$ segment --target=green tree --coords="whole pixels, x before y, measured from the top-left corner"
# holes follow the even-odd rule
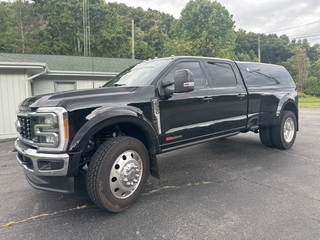
[[[13,31],[12,16],[14,15],[13,10],[11,7],[12,4],[7,2],[0,2],[0,30],[1,34],[0,41],[0,51],[3,52],[14,52],[15,45],[14,42],[15,36],[13,35],[14,29]]]
[[[164,56],[164,46],[165,42],[169,40],[168,34],[170,26],[173,20],[174,19],[172,15],[166,14],[155,10],[149,9],[145,11],[140,7],[137,8],[129,7],[124,4],[112,3],[108,3],[120,16],[120,21],[126,35],[131,41],[131,21],[134,20],[135,30],[135,56],[139,59],[143,59]]]
[[[97,0],[95,4],[91,4],[90,9],[91,36],[91,50],[93,56],[108,57],[130,57],[130,41],[129,37],[125,34],[125,28],[121,24],[121,17],[117,13],[113,6],[105,3],[103,0]]]
[[[244,61],[258,61],[258,59],[257,55],[254,50],[255,47],[257,52],[257,41],[258,37],[257,34],[255,34],[251,32],[247,34],[245,30],[241,29],[239,29],[236,33],[236,45],[235,52],[237,60]]]
[[[293,56],[287,60],[288,61],[284,64],[290,72],[294,79],[296,84],[299,91],[304,92],[308,76],[310,65],[310,61],[306,53],[305,49],[302,48],[298,46],[294,48],[293,47],[292,52]]]
[[[165,33],[160,30],[158,26],[154,26],[145,34],[144,41],[153,49],[154,53],[154,55],[158,57],[163,56],[164,50],[164,45],[167,40],[168,42],[168,37]]]
[[[320,59],[317,60],[317,61],[312,64],[310,68],[309,75],[306,85],[306,89],[305,91],[306,93],[311,95],[320,96]]]
[[[274,64],[278,64],[285,61],[293,55],[288,47],[288,46],[290,42],[288,36],[286,35],[282,35],[279,37],[275,34],[270,34],[268,35],[262,34],[260,35],[261,55],[261,62],[271,63]]]
[[[257,58],[258,54],[258,39],[260,35],[260,46],[261,62],[271,63],[278,64],[285,61],[292,56],[291,49],[289,46],[290,42],[288,36],[282,34],[279,38],[276,34],[268,34],[270,35],[263,34],[259,34],[251,32],[247,33],[241,29],[237,31],[236,46],[235,52],[239,60],[242,56],[246,55],[250,56],[252,61]],[[250,51],[254,53],[254,55],[250,54]]]
[[[304,48],[306,51],[306,53],[309,58],[311,62],[312,63],[316,62],[320,57],[320,44],[314,44],[312,47],[309,43],[307,39],[305,39],[296,41],[295,40],[291,41],[290,46],[292,48],[299,46],[300,47]]]
[[[31,13],[32,4],[27,1],[23,0],[16,0],[18,1],[7,3],[9,2],[0,2],[0,30],[1,34],[0,43],[0,51],[18,53],[32,53],[37,45],[37,41],[35,36],[35,32],[38,27],[39,29],[39,19]]]
[[[39,40],[39,44],[36,49],[36,53],[49,54],[77,55],[81,55],[82,51],[80,43],[83,35],[82,32],[82,1],[78,0],[71,0],[67,1],[63,0],[33,0],[33,13],[41,18],[43,26],[37,30],[37,37]]]
[[[195,47],[194,51],[196,55],[221,57],[232,58],[234,57],[235,42],[236,36],[234,29],[234,22],[227,9],[217,2],[212,2],[209,0],[190,0],[181,12],[181,16],[178,20],[173,22],[170,31],[172,40],[171,45],[173,45],[178,42],[181,42],[181,44],[186,43]]]
[[[189,56],[194,56],[199,55],[200,46],[198,41],[187,41],[183,39],[172,39],[174,40],[170,40],[165,43],[165,50],[164,54],[168,56],[174,55],[178,56],[180,55]]]

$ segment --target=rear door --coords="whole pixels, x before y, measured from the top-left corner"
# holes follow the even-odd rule
[[[161,100],[159,104],[161,119],[161,130],[162,132],[160,141],[163,149],[204,139],[213,136],[214,124],[213,119],[214,115],[213,108],[213,89],[208,85],[205,72],[204,71],[204,64],[197,60],[193,59],[191,60],[178,60],[164,75],[162,81],[174,80],[174,74],[177,70],[184,69],[188,69],[194,74],[195,87],[194,91],[185,93],[174,93],[172,97],[167,100]]]
[[[247,102],[248,96],[242,80],[238,70],[234,62],[215,60],[208,60],[206,63],[210,86],[212,86],[214,94],[214,113],[215,131],[216,135],[222,135],[238,131],[245,128],[247,124]]]

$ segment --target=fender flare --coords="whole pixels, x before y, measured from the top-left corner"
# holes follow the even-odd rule
[[[297,131],[299,131],[299,112],[297,103],[297,92],[296,94],[292,94],[284,96],[280,101],[277,108],[276,114],[278,122],[279,124],[280,120],[280,117],[282,113],[285,109],[288,110],[292,111],[295,114],[297,122]]]
[[[294,93],[290,93],[283,96],[280,100],[278,104],[276,112],[276,116],[278,117],[282,114],[281,113],[287,104],[291,103],[295,106],[295,110],[298,110],[297,105],[297,95],[298,95],[295,91]]]
[[[138,127],[144,132],[149,142],[151,149],[149,149],[150,153],[155,154],[159,151],[159,145],[158,138],[157,134],[149,120],[144,116],[141,110],[135,107],[129,106],[113,108],[107,107],[102,107],[94,110],[86,117],[88,120],[77,132],[69,146],[69,151],[74,152],[81,152],[85,147],[88,140],[96,133],[100,130],[106,127],[117,123],[126,122],[135,124]]]
[[[280,121],[280,117],[284,109],[289,109],[295,113],[297,119],[298,121],[298,116],[297,97],[297,93],[295,92],[291,92],[286,94],[280,93],[275,93],[271,95],[265,95],[264,97],[270,96],[272,98],[267,101],[266,101],[262,103],[261,101],[261,106],[267,106],[269,109],[269,111],[264,111],[260,110],[260,125],[265,126],[273,126],[278,125]],[[270,104],[270,100],[271,101],[273,104],[269,105],[264,105],[268,103]]]

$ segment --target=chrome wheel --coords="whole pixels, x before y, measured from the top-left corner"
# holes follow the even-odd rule
[[[110,172],[110,177],[109,181],[110,189],[114,196],[119,199],[125,199],[131,196],[136,190],[140,183],[141,179],[141,172],[143,172],[143,166],[140,155],[136,152],[132,150],[128,150],[119,155],[113,165]]]
[[[283,136],[285,141],[287,142],[291,142],[294,136],[295,132],[295,125],[293,119],[289,117],[290,118],[287,118],[284,124],[283,131]]]
[[[282,115],[281,113],[280,121],[278,125],[272,127],[270,133],[271,137],[271,141],[274,146],[275,147],[279,149],[287,149],[291,148],[295,141],[297,131],[298,127],[296,115],[291,111],[287,110],[283,110]]]
[[[98,206],[103,209],[113,212],[122,212],[133,204],[141,195],[144,192],[146,185],[150,168],[148,152],[144,144],[135,138],[126,136],[118,136],[109,139],[104,142],[95,153],[91,159],[86,178],[86,185],[88,194],[91,200]]]

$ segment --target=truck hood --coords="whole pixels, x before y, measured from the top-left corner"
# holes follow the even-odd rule
[[[63,107],[69,111],[85,108],[92,108],[99,107],[107,103],[111,103],[113,104],[117,103],[128,102],[129,99],[134,102],[135,100],[140,101],[142,96],[145,96],[145,91],[154,93],[154,86],[134,87],[122,87],[107,87],[96,89],[78,90],[59,93],[34,96],[26,99],[20,103],[19,108],[20,110],[25,111],[32,109],[34,110],[40,107]]]

